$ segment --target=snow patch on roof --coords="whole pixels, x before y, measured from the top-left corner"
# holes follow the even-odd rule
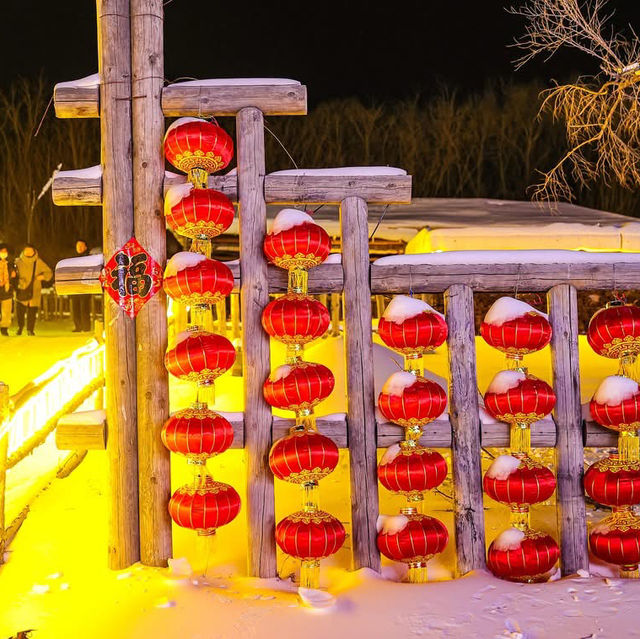
[[[282,78],[212,78],[208,79],[199,79],[173,83],[167,87],[180,86],[269,86],[292,85],[300,86],[300,82],[292,79]]]
[[[514,388],[516,388],[527,378],[524,372],[513,370],[504,370],[498,372],[494,377],[488,387],[486,393],[504,393]]]
[[[65,415],[62,419],[65,425],[75,424],[90,425],[88,424],[101,425],[106,421],[106,414],[105,410],[90,410],[86,411],[79,411]]]
[[[202,254],[188,251],[185,251],[174,254],[167,263],[164,274],[164,278],[174,277],[179,271],[196,266],[202,262],[207,260],[206,256]]]
[[[400,324],[407,320],[425,312],[433,312],[443,317],[443,315],[434,310],[429,304],[420,299],[404,295],[395,295],[392,299],[384,311],[382,316],[388,321]]]
[[[82,169],[56,171],[56,177],[68,179],[70,178],[85,179],[89,180],[94,179],[100,179],[102,175],[102,166],[100,164]]]
[[[620,404],[623,401],[634,397],[639,391],[639,386],[637,382],[627,377],[615,375],[606,377],[599,385],[593,397],[594,401],[599,404],[603,404],[611,406]]]
[[[523,301],[515,298],[504,296],[495,301],[490,308],[484,318],[484,322],[491,325],[499,326],[507,322],[524,316],[529,313],[535,313],[547,318],[547,315],[539,311],[530,305]]]
[[[61,88],[97,88],[100,84],[100,77],[98,73],[95,73],[85,77],[70,81],[61,82],[56,84],[54,89]]]
[[[283,232],[300,225],[307,223],[315,224],[313,219],[307,212],[296,209],[286,208],[279,212],[273,221],[270,233],[275,234]]]
[[[384,166],[361,166],[359,167],[344,167],[328,168],[306,169],[293,169],[277,171],[269,174],[270,175],[310,176],[373,176],[377,175],[388,176],[402,176],[407,175],[406,171],[399,168]]]
[[[511,455],[500,455],[494,459],[494,460],[486,472],[486,477],[491,479],[506,480],[514,472],[518,469],[521,463],[519,459]]]
[[[68,267],[92,267],[103,266],[104,262],[104,258],[102,254],[91,254],[84,256],[80,256],[72,258],[67,258],[59,261],[56,265],[56,270]]]
[[[340,253],[331,253],[327,258],[324,263],[327,264],[341,264],[342,262],[342,254]]]

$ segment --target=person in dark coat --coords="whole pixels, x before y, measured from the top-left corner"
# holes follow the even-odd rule
[[[91,318],[90,309],[91,295],[85,294],[80,295],[75,295],[71,296],[72,313],[74,324],[73,332],[87,332],[91,330]],[[90,254],[89,247],[84,239],[77,239],[75,248],[77,257],[86,256]]]
[[[17,275],[17,269],[15,263],[9,256],[9,247],[5,244],[0,244],[0,334],[4,336],[8,336],[8,328],[11,326],[13,298],[13,291],[16,283]]]
[[[18,323],[17,335],[21,335],[26,321],[28,335],[34,335],[37,313],[40,307],[42,282],[51,279],[53,274],[49,266],[38,256],[38,252],[33,245],[27,244],[16,261],[18,279],[16,290],[16,311]]]

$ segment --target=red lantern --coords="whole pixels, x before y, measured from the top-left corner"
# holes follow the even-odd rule
[[[513,581],[528,582],[546,581],[549,573],[559,558],[559,546],[552,537],[542,532],[527,530],[519,543],[505,549],[501,548],[499,542],[502,535],[490,545],[487,558],[487,566],[496,577]],[[510,532],[517,529],[510,529]]]
[[[320,226],[312,222],[304,222],[280,232],[267,234],[264,241],[264,253],[269,261],[279,267],[285,269],[301,268],[308,269],[317,266],[326,260],[331,250],[331,239],[327,232]]]
[[[598,461],[589,467],[584,476],[584,486],[588,495],[598,503],[613,507],[632,505],[640,503],[640,462],[620,460],[618,455],[611,455]]]
[[[329,312],[323,304],[311,297],[301,294],[289,293],[271,302],[265,307],[262,317],[262,324],[266,332],[272,337],[286,344],[305,344],[324,335],[329,326],[330,320]]]
[[[597,354],[610,358],[615,359],[630,355],[637,355],[640,351],[640,308],[630,304],[613,304],[605,308],[597,311],[591,319],[587,331],[587,341]]]
[[[224,264],[216,260],[201,257],[205,258],[195,265],[184,268],[169,276],[165,273],[163,284],[165,292],[174,300],[186,305],[209,305],[217,303],[227,297],[233,288],[234,278],[230,269]]]
[[[309,410],[329,396],[333,390],[335,383],[335,379],[331,371],[326,366],[316,363],[301,362],[277,368],[263,384],[263,393],[266,400],[271,406],[284,410],[296,411]]]
[[[233,428],[227,419],[203,406],[198,405],[194,407],[185,409],[174,414],[165,422],[161,434],[163,444],[172,452],[182,454],[195,461],[200,461],[225,451],[231,446],[234,436]]]
[[[269,464],[274,475],[280,479],[294,483],[305,483],[316,482],[330,474],[337,467],[339,456],[338,447],[331,439],[319,433],[312,431],[301,430],[293,432],[275,443],[270,451]]]
[[[541,420],[553,410],[556,398],[553,389],[545,382],[532,376],[521,374],[522,378],[512,387],[507,390],[500,392],[487,391],[484,397],[485,407],[489,414],[498,420],[513,423],[531,423]],[[502,371],[499,375],[506,373],[518,375],[516,371]]]
[[[172,205],[173,199],[172,194],[180,195],[187,186],[180,186],[169,189],[165,202],[165,215],[168,226],[175,232],[181,235],[192,238],[214,238],[221,234],[229,228],[233,221],[235,212],[232,202],[221,192],[211,189],[193,189],[185,196]]]
[[[523,457],[520,461],[520,466],[505,479],[490,477],[486,474],[483,481],[484,489],[487,495],[496,501],[516,507],[538,503],[545,501],[553,494],[556,486],[556,478],[551,470],[528,457]]]
[[[213,534],[218,527],[225,525],[232,521],[240,511],[241,503],[240,497],[235,489],[227,484],[215,481],[207,475],[197,479],[193,485],[184,486],[175,491],[169,502],[169,512],[174,522],[180,526],[196,530],[199,535],[206,535]]]
[[[412,426],[425,424],[439,417],[445,410],[447,403],[447,395],[445,391],[439,384],[421,377],[416,377],[406,372],[398,372],[391,376],[378,397],[378,407],[383,416],[388,420],[406,428]],[[385,389],[393,391],[394,380],[398,379],[400,388],[405,377],[408,383],[413,377],[413,383],[402,388],[399,395],[392,392],[385,392]]]
[[[445,548],[448,542],[448,531],[444,524],[437,519],[423,514],[413,513],[406,515],[408,522],[404,528],[398,532],[391,534],[379,533],[377,537],[377,546],[381,553],[389,559],[410,564],[417,563],[425,563],[435,555],[441,553]]]
[[[541,314],[534,312],[530,312],[521,316],[498,325],[485,322],[481,323],[480,334],[489,345],[509,355],[519,357],[540,350],[550,342],[552,331],[549,321]]]
[[[186,173],[194,169],[201,169],[211,174],[226,167],[233,157],[233,140],[221,127],[205,120],[194,118],[181,118],[172,124],[167,131],[164,143],[165,156],[173,166]]]
[[[426,351],[430,351],[444,343],[448,335],[448,327],[443,317],[435,312],[425,311],[398,323],[381,317],[378,324],[378,333],[385,344],[389,347],[406,355],[417,355],[422,356]]]
[[[411,500],[421,499],[423,492],[439,486],[447,476],[447,462],[440,453],[418,446],[401,446],[397,455],[387,463],[379,463],[378,468],[378,478],[383,486],[390,491],[402,494]]]
[[[640,518],[630,511],[621,511],[615,513],[603,520],[593,528],[589,536],[589,545],[592,553],[598,558],[606,562],[618,565],[622,572],[637,572],[640,561]]]
[[[236,354],[233,346],[229,340],[221,335],[200,331],[189,333],[187,337],[181,340],[165,354],[165,365],[169,373],[181,379],[204,384],[210,384],[233,365]]]
[[[640,429],[640,390],[633,395],[615,404],[599,403],[593,398],[590,403],[590,411],[594,420],[601,425],[616,431],[634,431]]]
[[[309,512],[299,511],[288,516],[279,522],[276,527],[276,542],[283,552],[302,561],[313,561],[325,558],[337,552],[343,545],[345,538],[345,530],[341,522],[327,512],[317,510]]]

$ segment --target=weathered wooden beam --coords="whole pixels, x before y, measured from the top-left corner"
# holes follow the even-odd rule
[[[169,414],[168,374],[163,359],[167,348],[167,304],[165,291],[161,288],[139,311],[136,320],[137,394],[140,530],[141,562],[146,565],[165,566],[172,555],[172,524],[167,505],[171,495],[170,454],[161,439],[161,429]],[[166,224],[164,215],[163,184],[165,177],[163,143],[165,124],[161,104],[161,97],[164,80],[163,24],[163,0],[131,0],[132,60],[132,88],[134,225],[136,238],[156,262],[164,267],[166,260]]]
[[[62,260],[56,264],[55,271],[55,287],[57,295],[92,294],[98,294],[102,293],[102,289],[99,279],[104,260],[103,256],[99,255],[92,259],[86,259],[94,256],[86,256],[75,258],[69,258]]]
[[[469,285],[455,284],[445,291],[445,311],[449,332],[447,342],[450,373],[449,396],[450,419],[452,427],[452,469],[454,493],[454,515],[457,573],[462,575],[485,566],[485,543],[480,438],[480,427],[476,367],[473,293]]]
[[[352,529],[352,558],[354,569],[365,567],[380,571],[380,557],[376,540],[376,522],[379,511],[376,448],[376,433],[372,334],[371,295],[369,283],[368,211],[366,202],[362,198],[348,197],[340,205],[340,223],[343,246],[348,246],[349,250],[343,254],[344,284],[344,310],[348,440],[350,465]]]
[[[307,111],[307,92],[305,86],[294,82],[287,84],[240,84],[236,80],[234,84],[207,86],[188,83],[171,84],[162,89],[162,109],[166,117],[195,116],[201,117],[220,116],[234,116],[242,109],[248,107],[257,107],[266,115],[305,115]],[[54,104],[56,116],[60,118],[92,118],[99,117],[99,89],[95,87],[69,86],[66,82],[54,87]]]
[[[85,169],[55,172],[52,184],[52,201],[59,206],[100,206],[102,202],[102,170],[99,165]]]
[[[252,107],[240,110],[236,120],[240,240],[240,262],[242,273],[240,292],[241,299],[245,418],[252,426],[245,431],[245,447],[247,451],[247,491],[246,508],[248,523],[248,568],[250,576],[275,577],[276,570],[274,480],[268,464],[268,454],[270,449],[272,417],[271,409],[263,397],[262,386],[270,371],[270,339],[260,324],[262,311],[269,301],[267,265],[262,249],[266,226],[266,205],[263,185],[265,170],[264,137],[264,121],[262,111]]]
[[[556,396],[554,415],[557,426],[556,461],[557,489],[557,515],[561,550],[560,554],[561,570],[563,575],[575,574],[580,569],[589,570],[589,557],[587,547],[587,529],[583,482],[584,460],[578,349],[578,313],[576,289],[567,284],[553,286],[548,294],[549,319],[552,329],[551,350],[553,385]]]
[[[107,443],[107,426],[106,415],[101,411],[79,411],[62,417],[58,420],[55,432],[55,439],[56,447],[60,450],[105,450]]]
[[[103,252],[110,258],[133,234],[133,201],[131,102],[130,7],[129,0],[97,0],[100,86],[103,219]],[[121,569],[139,561],[138,463],[136,409],[136,374],[135,325],[106,294],[104,298],[106,407],[109,432],[107,448],[109,462],[110,506],[109,564],[112,569]]]
[[[596,422],[589,420],[587,420],[584,425],[584,447],[603,448],[611,447],[615,449],[618,445],[618,433],[602,426]]]

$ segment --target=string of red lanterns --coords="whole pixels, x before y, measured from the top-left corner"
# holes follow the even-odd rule
[[[167,264],[163,285],[167,295],[190,310],[190,325],[187,331],[177,336],[174,345],[165,353],[165,366],[172,376],[197,384],[196,400],[191,407],[173,414],[162,427],[162,441],[170,451],[185,456],[194,469],[194,482],[176,489],[169,503],[169,512],[175,524],[198,531],[198,535],[210,535],[237,516],[241,507],[241,497],[231,485],[213,480],[206,467],[206,460],[227,450],[233,442],[233,427],[227,419],[209,408],[208,404],[214,402],[214,381],[233,366],[236,355],[234,347],[226,337],[212,332],[211,305],[223,301],[231,292],[234,281],[232,271],[224,264],[211,258],[211,240],[226,230],[234,219],[234,206],[225,195],[207,187],[209,174],[227,166],[233,155],[233,140],[216,124],[198,118],[180,118],[169,127],[165,139],[165,156],[171,164],[188,175],[188,183],[170,188],[165,199],[165,212],[168,225],[174,232],[192,239],[191,251],[176,254]]]
[[[331,238],[306,212],[284,208],[275,218],[271,231],[266,235],[263,248],[269,262],[288,271],[288,293],[268,303],[263,312],[262,324],[268,335],[286,346],[286,363],[273,371],[263,385],[264,399],[274,408],[295,412],[295,424],[288,435],[273,444],[269,457],[270,468],[278,479],[302,486],[302,509],[282,519],[276,526],[276,542],[281,551],[301,561],[300,584],[302,588],[318,588],[320,561],[338,551],[345,541],[345,528],[333,515],[320,510],[318,500],[318,482],[332,472],[338,464],[339,452],[335,442],[317,431],[313,408],[330,395],[336,383],[332,372],[321,364],[303,361],[304,345],[323,336],[329,325],[329,314],[325,306],[308,295],[308,269],[321,264],[331,252]]]
[[[510,425],[510,454],[497,456],[483,477],[484,491],[490,498],[509,507],[511,527],[500,534],[490,545],[487,557],[487,566],[496,576],[508,580],[528,582],[546,581],[559,557],[559,547],[551,535],[530,528],[530,509],[533,504],[544,502],[552,496],[556,487],[556,478],[551,470],[531,457],[531,424],[542,419],[554,409],[556,398],[553,389],[544,381],[529,374],[523,363],[524,356],[542,349],[551,341],[552,329],[546,316],[521,300],[505,297],[497,300],[488,311],[481,326],[481,335],[486,342],[506,355],[507,369],[496,373],[484,396],[484,407],[491,416]]]
[[[394,373],[386,382],[378,397],[378,409],[386,419],[404,428],[404,440],[386,450],[378,466],[378,479],[387,490],[405,496],[408,505],[402,508],[398,516],[379,516],[377,544],[381,553],[391,560],[405,562],[408,566],[407,580],[412,583],[423,583],[427,581],[427,563],[434,555],[443,551],[448,541],[448,531],[442,522],[418,511],[426,492],[440,486],[447,476],[447,462],[441,454],[420,445],[419,441],[427,424],[436,419],[446,410],[447,398],[445,390],[437,383],[423,377],[422,364],[423,355],[439,346],[447,339],[448,327],[443,317],[422,300],[401,295],[393,297],[378,323],[378,333],[386,345],[404,355],[405,370]]]

